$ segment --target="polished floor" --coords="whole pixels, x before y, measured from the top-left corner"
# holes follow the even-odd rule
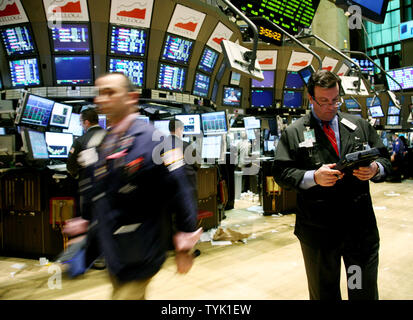
[[[293,233],[295,214],[276,216],[263,216],[259,211],[259,204],[252,199],[243,199],[236,202],[235,209],[226,212],[227,218],[223,220],[220,227],[227,231],[231,229],[249,237],[243,241],[231,242],[209,242],[210,232],[203,235],[203,241],[196,245],[202,251],[188,275],[176,274],[173,256],[169,257],[161,270],[152,281],[148,289],[147,299],[156,300],[308,300],[307,283],[299,243]],[[381,242],[379,272],[379,289],[380,299],[391,300],[413,300],[413,209],[413,180],[406,180],[401,183],[371,183],[372,196],[380,232]],[[39,260],[32,260],[9,257],[0,257],[0,300],[38,299],[47,300],[61,299],[92,300],[110,299],[111,289],[106,270],[91,270],[84,275],[70,280],[64,273],[60,278],[60,265],[54,264],[40,265]],[[341,282],[343,299],[347,299],[345,271],[343,267]]]

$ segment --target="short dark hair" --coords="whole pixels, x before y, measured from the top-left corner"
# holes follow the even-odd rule
[[[123,77],[125,81],[125,86],[128,92],[132,92],[135,91],[135,88],[132,82],[129,77],[124,74],[124,73],[117,71],[113,72],[109,72],[102,75],[97,78],[102,78],[109,75],[116,74],[114,75],[119,75]]]
[[[174,132],[179,128],[183,128],[184,126],[183,122],[181,120],[177,119],[173,119],[169,121],[169,130],[170,132]]]
[[[87,120],[93,125],[98,124],[98,114],[95,109],[96,108],[88,108],[81,111],[81,118],[83,121]]]
[[[340,89],[341,83],[341,79],[335,74],[327,70],[319,70],[315,72],[314,72],[310,78],[307,85],[309,95],[314,98],[314,94],[315,88],[317,86],[324,88],[332,88],[336,86],[338,84]]]

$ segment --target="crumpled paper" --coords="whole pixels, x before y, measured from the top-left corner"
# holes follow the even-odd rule
[[[213,240],[216,241],[234,241],[234,242],[242,240],[250,237],[250,234],[245,234],[229,229],[230,228],[224,229],[220,227],[219,227],[213,236]]]

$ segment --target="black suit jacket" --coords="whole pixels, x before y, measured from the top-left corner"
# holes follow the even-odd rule
[[[379,241],[379,237],[369,189],[369,181],[360,181],[349,172],[332,187],[324,187],[317,185],[306,190],[300,189],[300,184],[307,170],[316,170],[324,164],[337,163],[339,159],[327,137],[313,115],[309,113],[288,127],[283,133],[276,150],[273,167],[273,174],[277,183],[285,188],[295,188],[297,192],[297,207],[295,233],[300,240],[314,247],[334,247],[347,240],[356,241],[361,237],[369,237],[373,243]],[[368,144],[371,148],[378,147],[382,156],[376,160],[382,165],[387,173],[391,171],[391,165],[388,152],[372,126],[362,118],[339,112],[338,117],[341,147],[340,152],[340,158],[348,153],[364,149],[363,145]],[[316,141],[312,147],[306,147],[301,144],[304,140],[304,131],[308,129],[314,129]],[[354,127],[345,125],[346,120],[352,123]]]

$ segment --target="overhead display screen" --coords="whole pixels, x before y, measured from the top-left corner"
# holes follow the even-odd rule
[[[174,91],[178,91],[183,92],[186,78],[186,69],[181,67],[160,63],[159,68],[158,81],[157,85],[158,89],[164,89]]]
[[[219,54],[215,51],[207,47],[206,47],[203,52],[202,56],[200,60],[198,68],[203,71],[210,73],[212,73],[217,61]]]
[[[10,72],[12,87],[36,86],[40,84],[40,78],[38,62],[36,58],[30,58],[32,59],[17,60],[9,61]]]
[[[390,70],[387,72],[402,86],[403,90],[408,89],[412,89],[413,87],[413,67],[407,67],[403,68]],[[389,89],[389,90],[394,91],[400,90],[400,86],[389,77],[387,75],[387,81]]]
[[[295,34],[299,32],[299,27],[310,27],[313,19],[318,7],[320,0],[291,1],[279,0],[232,0],[231,2],[238,8],[246,13],[249,17],[263,17],[273,22],[284,29],[286,31],[291,34]]]
[[[161,57],[162,60],[167,60],[172,62],[184,64],[188,64],[189,60],[192,50],[194,42],[174,35],[167,35]]]
[[[54,27],[51,29],[51,33],[53,48],[54,53],[88,53],[90,50],[89,29],[87,24],[61,24],[61,27]]]
[[[138,29],[127,27],[113,26],[111,27],[110,44],[110,53],[116,55],[128,55],[138,57],[142,57],[145,55],[146,45],[146,31],[142,29]]]
[[[30,31],[27,26],[17,26],[13,27],[9,27],[1,29],[1,35],[3,42],[6,51],[9,56],[14,56],[28,54],[34,54],[35,52],[34,42]]]
[[[121,72],[128,76],[132,83],[138,87],[142,87],[144,80],[144,61],[140,60],[122,59],[114,58],[110,58],[109,63],[109,72]]]

